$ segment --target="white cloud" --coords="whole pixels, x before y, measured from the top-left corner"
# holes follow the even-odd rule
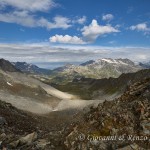
[[[71,23],[70,19],[66,17],[61,16],[57,16],[53,18],[53,22],[51,22],[44,18],[40,18],[39,21],[38,19],[35,26],[46,27],[48,29],[52,29],[59,28],[66,29],[72,26],[70,23]]]
[[[48,11],[48,10],[57,5],[52,1],[54,0],[24,0],[26,1],[20,0],[1,0],[0,3],[0,7],[2,7],[3,8],[0,13],[0,21],[8,23],[15,23],[23,26],[30,27],[43,27],[49,29],[59,28],[66,29],[70,27],[71,27],[71,21],[69,18],[61,16],[57,16],[52,19],[54,20],[49,20],[39,15],[36,11]],[[4,11],[5,9],[7,10],[6,6],[10,6],[14,8],[13,9],[9,9],[9,11]]]
[[[61,35],[57,35],[50,37],[50,42],[55,43],[59,43],[74,44],[85,44],[85,42],[80,38],[76,36],[72,36],[66,35],[65,36]]]
[[[73,36],[65,35],[66,36],[61,35],[57,35],[50,37],[50,42],[71,44],[87,44],[93,42],[100,36],[105,34],[117,32],[121,32],[119,30],[115,28],[110,25],[102,26],[98,24],[96,20],[92,20],[92,22],[89,26],[85,26],[81,29],[82,35],[84,37],[80,38],[82,37]]]
[[[134,30],[139,31],[149,32],[150,30],[150,29],[147,25],[146,23],[141,23],[136,25],[130,26],[130,30]]]
[[[52,29],[57,28],[67,29],[67,28],[71,27],[70,21],[71,23],[70,19],[67,18],[62,16],[57,16],[53,18],[53,21],[50,21],[46,19],[41,17],[42,18],[38,18],[34,15],[32,15],[27,11],[13,11],[15,12],[7,13],[1,13],[0,16],[0,21],[1,21],[9,23],[15,23],[23,26],[30,27],[44,27],[48,29]]]
[[[0,21],[10,23],[16,23],[21,25],[30,27],[34,27],[36,23],[36,20],[33,15],[29,15],[27,11],[15,11],[11,13],[4,13],[6,14],[1,13],[0,16]]]
[[[110,25],[107,25],[103,26],[98,24],[97,21],[98,20],[92,20],[92,23],[88,26],[84,26],[83,29],[81,29],[83,37],[84,37],[86,41],[91,42],[92,42],[98,38],[99,36],[110,33],[120,32],[119,30],[115,28]]]
[[[86,16],[84,16],[82,17],[77,19],[76,22],[80,24],[84,24],[86,21]]]
[[[13,7],[18,10],[34,11],[47,11],[51,8],[57,5],[52,1],[54,0],[1,0],[0,2],[0,6],[3,7],[9,6]]]
[[[55,28],[61,28],[66,29],[70,27],[71,27],[71,23],[70,25],[71,21],[69,18],[60,16],[56,16],[54,19],[54,24],[52,24],[52,27]]]
[[[110,21],[115,18],[114,17],[112,14],[107,14],[102,16],[102,20],[106,21]]]

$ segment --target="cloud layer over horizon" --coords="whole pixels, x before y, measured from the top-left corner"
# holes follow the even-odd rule
[[[49,68],[53,68],[64,65],[64,64],[68,63],[79,64],[89,60],[94,59],[92,60],[103,58],[128,58],[132,60],[133,61],[139,62],[143,62],[150,61],[150,50],[149,48],[137,47],[103,47],[97,46],[93,47],[81,46],[77,47],[67,46],[68,47],[62,46],[61,47],[55,46],[51,46],[44,44],[9,44],[11,45],[4,44],[0,44],[0,58],[3,58],[8,60],[12,62],[20,61],[21,62],[26,62],[36,64],[40,66],[40,67]]]

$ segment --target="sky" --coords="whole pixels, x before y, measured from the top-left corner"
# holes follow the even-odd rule
[[[44,68],[54,68],[69,63],[78,64],[92,59],[109,58],[128,58],[137,62],[145,62],[150,61],[150,0],[127,0],[125,1],[117,0],[47,0],[0,0],[0,57],[12,61],[25,61],[29,63],[32,63]]]

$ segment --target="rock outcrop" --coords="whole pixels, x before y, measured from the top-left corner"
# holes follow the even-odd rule
[[[89,112],[85,112],[84,117],[74,127],[70,126],[65,138],[64,143],[67,149],[78,150],[90,149],[93,150],[97,149],[102,150],[110,150],[108,149],[114,150],[118,149],[119,150],[131,150],[129,149],[145,150],[150,148],[150,78],[148,78],[129,86],[127,91],[119,98],[118,98],[113,101],[105,101],[104,103],[100,104],[96,107],[91,107]]]

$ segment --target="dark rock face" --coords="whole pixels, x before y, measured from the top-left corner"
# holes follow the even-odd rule
[[[2,71],[14,72],[18,72],[19,71],[20,73],[20,70],[15,68],[10,62],[4,59],[0,59],[0,69],[4,70]]]

